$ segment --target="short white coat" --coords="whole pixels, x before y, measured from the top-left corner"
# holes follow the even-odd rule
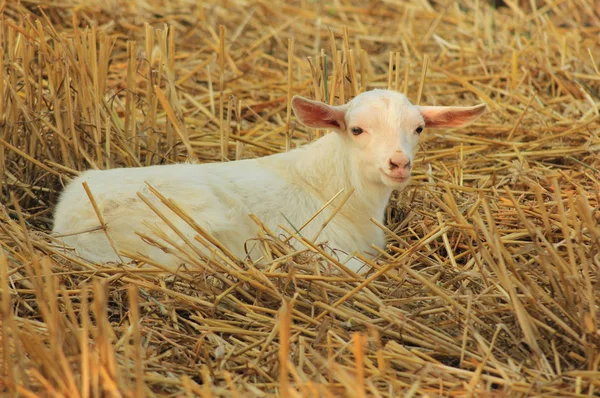
[[[100,222],[81,183],[87,183],[102,215],[115,248],[139,253],[172,268],[180,264],[181,259],[143,241],[135,232],[152,236],[152,224],[178,245],[183,242],[139,196],[138,192],[148,199],[182,232],[200,247],[194,239],[196,231],[167,208],[149,189],[147,183],[164,196],[175,201],[183,210],[238,257],[243,259],[249,253],[254,261],[262,255],[256,243],[257,226],[248,215],[254,214],[272,231],[283,234],[279,223],[292,231],[300,227],[340,191],[345,191],[300,232],[303,237],[312,239],[347,192],[354,191],[350,198],[319,235],[318,241],[327,241],[328,247],[347,253],[360,252],[367,256],[376,253],[370,246],[384,247],[384,232],[371,222],[371,218],[382,221],[392,190],[404,188],[409,180],[412,161],[422,127],[456,127],[472,121],[484,111],[485,105],[470,107],[420,107],[412,105],[404,95],[389,90],[373,90],[359,95],[347,104],[336,107],[294,96],[293,108],[300,121],[309,127],[325,128],[333,131],[312,143],[291,151],[261,158],[210,164],[180,164],[106,170],[89,170],[74,179],[64,190],[56,207],[53,233],[61,236],[65,245],[73,247],[78,255],[93,262],[118,262],[119,258],[103,231],[98,229]],[[353,259],[346,264],[352,271],[358,271],[364,263]],[[298,248],[304,247],[293,238],[290,243]],[[341,260],[346,256],[338,252]]]

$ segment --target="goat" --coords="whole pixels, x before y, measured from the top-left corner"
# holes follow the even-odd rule
[[[358,252],[371,257],[371,245],[385,246],[384,232],[370,219],[382,220],[392,191],[402,189],[408,184],[419,137],[425,127],[439,128],[460,127],[478,118],[485,110],[485,104],[469,107],[415,106],[402,94],[388,90],[372,90],[360,94],[345,105],[334,106],[297,96],[292,99],[292,107],[297,118],[308,128],[328,129],[330,133],[311,143],[293,150],[260,158],[209,164],[182,164],[86,171],[67,185],[56,206],[53,233],[61,236],[64,243],[74,248],[78,255],[92,262],[119,262],[120,256],[115,252],[122,249],[147,256],[157,262],[173,267],[183,262],[179,257],[141,239],[135,232],[152,236],[152,226],[159,228],[169,240],[178,243],[183,241],[137,194],[142,193],[178,229],[192,241],[197,232],[165,206],[148,186],[146,182],[164,196],[170,198],[200,225],[239,258],[246,257],[245,243],[256,236],[258,228],[248,215],[255,214],[271,231],[284,232],[277,226],[292,224],[296,229],[320,210],[324,204],[342,190],[353,193],[321,232],[321,227],[341,201],[341,195],[299,232],[305,237],[311,238],[320,231],[319,240],[328,242],[329,247],[350,254]],[[99,219],[82,185],[86,181],[105,224],[105,230],[101,229]],[[365,264],[353,258],[346,264],[351,271],[358,271]],[[260,249],[250,249],[251,256],[260,254]],[[291,239],[292,246],[303,247],[297,240]]]

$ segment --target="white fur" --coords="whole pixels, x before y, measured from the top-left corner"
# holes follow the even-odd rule
[[[408,183],[412,159],[418,143],[416,128],[430,122],[436,127],[460,125],[472,120],[483,111],[482,107],[465,108],[419,107],[412,105],[402,94],[385,90],[374,90],[359,95],[346,105],[333,107],[295,96],[293,103],[294,110],[300,121],[311,127],[327,127],[337,131],[299,149],[258,159],[212,164],[181,164],[84,172],[67,186],[56,207],[53,233],[62,235],[65,244],[74,248],[79,256],[95,262],[119,261],[104,232],[98,229],[99,220],[82,186],[83,181],[87,183],[100,210],[116,248],[143,254],[160,263],[173,267],[181,263],[180,259],[144,242],[135,232],[153,236],[149,225],[154,224],[174,242],[181,243],[181,239],[137,196],[139,191],[161,210],[184,234],[201,247],[193,238],[197,233],[161,203],[148,189],[147,182],[164,196],[172,199],[198,223],[240,258],[245,257],[244,243],[256,237],[257,226],[248,216],[252,212],[274,232],[283,233],[278,224],[293,230],[289,223],[298,229],[341,189],[348,193],[354,187],[355,192],[341,210],[321,233],[318,240],[327,240],[330,247],[349,253],[357,251],[369,255],[371,244],[384,247],[384,234],[370,219],[382,220],[392,189],[401,189]],[[303,237],[312,238],[344,195],[344,193],[301,232]],[[354,260],[347,265],[356,272],[363,263]],[[350,132],[353,127],[361,127],[364,132],[356,137]],[[254,260],[259,256],[259,251],[251,251]],[[291,240],[292,245],[304,247],[296,241]],[[392,167],[390,160],[403,167]],[[476,115],[465,117],[467,110]],[[249,249],[255,243],[248,242]]]

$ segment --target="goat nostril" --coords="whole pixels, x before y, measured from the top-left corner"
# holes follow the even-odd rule
[[[396,163],[391,159],[390,158],[389,163],[390,170],[394,170],[398,168],[406,169],[410,170],[412,168],[412,164],[411,161],[405,162],[407,163],[401,162]]]

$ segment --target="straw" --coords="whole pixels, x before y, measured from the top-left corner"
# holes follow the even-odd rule
[[[140,1],[117,0],[110,2],[4,2],[0,22],[0,182],[3,206],[0,210],[0,396],[204,396],[208,397],[299,396],[448,396],[573,397],[598,396],[600,389],[600,254],[600,85],[597,5],[592,0],[486,2],[370,1],[298,2]],[[93,264],[50,235],[54,207],[65,185],[84,170],[185,162],[207,163],[266,156],[304,145],[327,132],[308,130],[294,119],[290,99],[297,94],[339,105],[366,89],[389,88],[403,92],[417,104],[466,106],[486,102],[489,111],[473,124],[463,129],[427,129],[421,135],[410,187],[393,195],[383,218],[371,220],[386,235],[386,248],[372,248],[377,258],[361,255],[367,275],[358,275],[343,265],[348,253],[333,252],[319,232],[346,211],[344,203],[353,190],[342,190],[299,225],[268,228],[257,215],[248,215],[260,232],[245,247],[259,247],[262,260],[235,255],[210,228],[184,211],[177,197],[168,197],[152,187],[138,197],[153,210],[161,226],[138,232],[138,236],[183,262],[175,268],[111,241],[111,226],[88,186],[86,191],[99,226],[75,234],[94,233],[108,238],[124,264]],[[318,233],[305,236],[307,224],[319,217]]]

